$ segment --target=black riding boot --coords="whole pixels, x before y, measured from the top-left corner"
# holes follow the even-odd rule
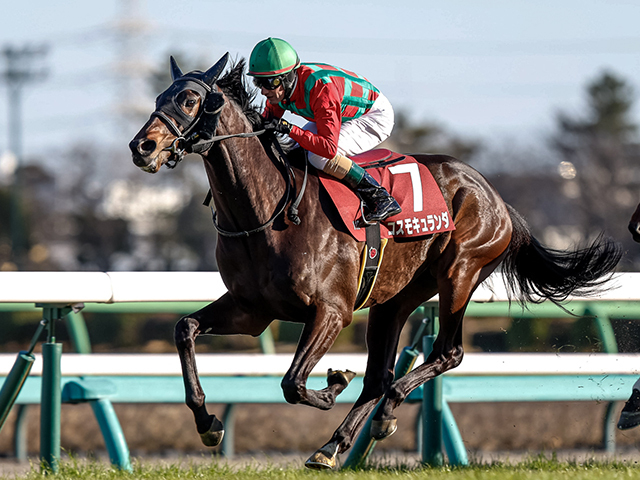
[[[369,223],[380,222],[403,211],[397,201],[370,175],[365,170],[354,162],[343,182],[358,194],[364,203],[364,218]]]
[[[347,157],[338,154],[331,161],[331,167],[323,171],[341,179],[342,182],[360,196],[364,203],[364,218],[367,223],[373,223],[382,221],[393,215],[399,214],[402,210],[397,201],[372,177],[361,167]],[[347,173],[342,176],[338,177],[335,171],[341,169]]]
[[[365,205],[365,220],[368,222],[380,222],[394,215],[401,213],[402,209],[396,200],[389,194],[385,188],[378,184],[378,182],[365,171],[361,179],[355,187],[355,190],[363,200]]]

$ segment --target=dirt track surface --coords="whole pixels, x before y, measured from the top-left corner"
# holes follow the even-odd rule
[[[602,448],[603,421],[606,404],[593,402],[557,402],[544,403],[451,404],[452,409],[470,457],[485,457],[493,452],[503,452],[581,450],[596,452]],[[348,412],[350,405],[338,405],[330,411],[321,411],[306,406],[280,405],[251,405],[237,405],[236,416],[235,449],[237,454],[247,456],[267,453],[273,455],[292,454],[306,457],[326,442]],[[133,456],[172,455],[209,456],[212,450],[201,445],[190,410],[184,405],[114,405],[131,452]],[[61,442],[63,449],[83,455],[93,451],[101,455],[106,448],[89,404],[63,405]],[[403,452],[409,454],[416,452],[415,425],[419,405],[403,405],[396,411],[400,427],[395,435],[377,445],[376,452]],[[620,451],[640,453],[640,427],[622,432],[616,431],[616,440]],[[28,426],[28,454],[37,457],[39,449],[39,407],[32,406]],[[0,434],[0,455],[5,457],[13,453],[13,432],[15,413],[12,413]],[[224,405],[210,405],[210,411],[220,416],[224,409]],[[623,407],[619,403],[617,413]]]

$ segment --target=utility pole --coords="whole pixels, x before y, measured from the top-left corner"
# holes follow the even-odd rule
[[[16,166],[11,193],[11,217],[10,221],[12,258],[18,269],[24,264],[28,245],[26,235],[26,227],[23,220],[22,203],[22,194],[23,188],[21,176],[21,168],[23,160],[23,153],[22,96],[24,87],[29,83],[41,79],[45,76],[45,71],[41,68],[36,69],[35,64],[43,59],[49,49],[45,46],[31,46],[15,47],[7,44],[1,51],[5,66],[0,77],[7,86],[8,104],[9,148],[16,160]]]
[[[148,117],[150,111],[153,107],[153,99],[148,92],[148,78],[153,69],[147,58],[146,45],[153,26],[148,20],[145,11],[146,0],[119,0],[120,12],[114,27],[115,35],[118,45],[118,54],[115,67],[118,78],[118,102],[116,106],[116,110],[119,116],[122,132],[128,137],[133,134]]]

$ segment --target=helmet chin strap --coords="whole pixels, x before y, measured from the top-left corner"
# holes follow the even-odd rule
[[[293,92],[297,84],[298,78],[296,71],[295,69],[285,75],[283,79],[283,83],[285,94],[284,100],[286,104],[290,103],[290,99]]]

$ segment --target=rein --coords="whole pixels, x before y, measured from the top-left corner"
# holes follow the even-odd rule
[[[198,153],[206,151],[214,144],[220,141],[232,138],[248,138],[258,136],[266,132],[264,129],[259,131],[215,136],[208,138],[205,140],[201,138],[200,133],[194,133],[191,137],[186,138],[180,133],[173,123],[170,123],[175,130],[179,134],[169,147],[164,148],[162,151],[168,151],[177,158],[167,160],[166,166],[171,169],[175,168],[184,158],[187,153]],[[156,116],[163,119],[164,114],[154,112],[153,116]]]

